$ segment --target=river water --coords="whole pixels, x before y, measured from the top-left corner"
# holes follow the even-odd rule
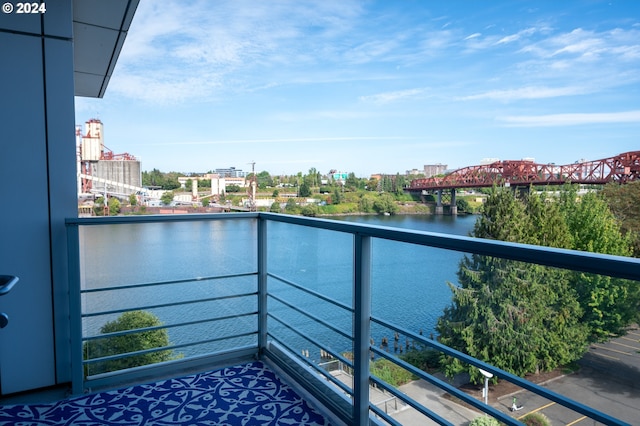
[[[253,222],[246,220],[131,224],[82,227],[80,235],[82,288],[86,290],[162,281],[177,281],[160,287],[137,287],[124,290],[88,293],[82,296],[84,313],[144,307],[155,314],[165,324],[191,323],[168,329],[172,344],[185,345],[194,340],[214,340],[221,335],[237,335],[255,331],[255,314],[217,321],[214,328],[206,319],[254,312],[257,308],[255,298],[251,296],[214,301],[206,300],[215,297],[256,291],[255,276],[236,276],[225,279],[179,282],[197,277],[249,273],[256,270],[256,232]],[[462,253],[374,239],[372,243],[372,315],[416,332],[421,331],[426,335],[433,333],[438,318],[451,300],[451,291],[446,282],[456,283],[456,274]],[[352,302],[352,237],[346,234],[279,223],[268,223],[269,243],[268,258],[269,272],[350,306]],[[276,300],[269,300],[269,329],[295,349],[304,349],[307,343],[280,324],[279,319],[295,324],[304,334],[338,351],[349,350],[350,342],[301,315]],[[349,216],[332,218],[346,221],[468,236],[475,223],[475,216],[402,215],[398,216]],[[269,292],[348,333],[352,327],[350,314],[290,287],[273,278],[269,278]],[[181,347],[180,352],[187,356],[228,348],[235,344],[254,344],[255,335],[233,339],[223,344],[217,341],[202,345]],[[115,319],[120,313],[109,313],[83,319],[84,336],[95,335],[106,321]],[[375,341],[388,336],[388,331],[374,327],[372,335]],[[181,306],[170,306],[183,300],[190,304]]]

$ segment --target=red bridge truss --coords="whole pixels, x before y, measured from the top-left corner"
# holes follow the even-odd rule
[[[632,151],[612,157],[594,161],[566,165],[540,164],[525,160],[500,161],[485,165],[470,166],[459,169],[443,177],[436,177],[420,179],[414,179],[406,190],[411,192],[426,190],[490,187],[494,185],[501,186],[507,184],[514,186],[543,185],[561,185],[565,183],[592,184],[605,184],[609,182],[624,183],[640,179],[640,151]]]

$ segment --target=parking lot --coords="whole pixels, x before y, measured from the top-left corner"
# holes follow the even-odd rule
[[[625,336],[616,338],[606,343],[591,344],[588,352],[580,362],[581,368],[578,372],[557,378],[547,382],[542,386],[632,425],[640,425],[640,328],[632,327]],[[532,412],[540,412],[550,419],[552,425],[591,425],[602,424],[525,390],[499,398],[495,406],[502,411],[509,413],[514,417],[521,418]],[[523,406],[522,410],[511,412],[513,397],[517,397],[517,404]]]

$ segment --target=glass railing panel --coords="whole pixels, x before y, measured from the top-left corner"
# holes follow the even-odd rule
[[[257,250],[256,221],[251,219],[206,221],[162,222],[149,223],[123,223],[79,226],[83,354],[85,361],[85,376],[165,361],[197,357],[241,347],[257,346]]]
[[[254,220],[214,220],[201,221],[113,224],[80,227],[80,248],[82,281],[83,289],[146,282],[157,282],[251,272],[256,272],[256,250],[257,239]]]
[[[372,315],[386,319],[409,330],[429,337],[434,335],[437,321],[444,309],[451,301],[452,293],[448,283],[457,283],[458,266],[464,255],[459,252],[375,238],[372,241]],[[372,331],[372,337],[378,347],[382,342],[385,337],[388,342],[395,341],[394,335],[374,327]],[[406,346],[406,341],[399,342],[399,347]]]
[[[621,347],[619,342],[611,344],[597,343],[620,333],[637,318],[637,307],[640,303],[640,282],[486,256],[468,254],[375,239],[373,244],[372,279],[372,316],[376,319],[372,328],[373,357],[370,370],[376,384],[371,393],[371,404],[380,409],[374,398],[379,387],[402,399],[402,384],[418,377],[404,363],[412,364],[420,373],[442,377],[445,371],[470,374],[479,389],[459,395],[481,401],[483,377],[479,366],[443,354],[438,345],[444,344],[513,374],[497,374],[503,384],[512,382],[509,393],[523,392],[519,400],[529,401],[529,409],[538,407],[555,424],[567,424],[587,418],[603,421],[598,415],[583,410],[592,408],[616,419],[624,410],[625,400],[615,403],[597,398],[597,394],[546,395],[540,390],[531,391],[519,376],[536,383],[549,375],[536,373],[577,367],[576,360],[583,368],[606,361],[611,371],[630,372],[624,357],[634,357],[634,349]],[[502,394],[498,384],[494,390],[504,401],[497,405],[490,387],[489,396],[502,415],[522,420],[526,412],[512,407],[511,399]],[[610,379],[623,380],[626,373],[610,374]],[[394,297],[404,309],[393,309]],[[463,343],[474,341],[474,347],[469,349]],[[416,408],[404,408],[410,412]]]
[[[336,371],[341,368],[338,358],[353,351],[352,336],[353,238],[351,234],[282,223],[269,222],[268,227],[268,318],[268,328],[269,336],[306,361],[320,366],[328,371]]]

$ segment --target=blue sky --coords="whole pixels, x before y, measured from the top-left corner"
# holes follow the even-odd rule
[[[399,173],[428,164],[442,163],[454,168],[478,164],[483,158],[516,159],[531,157],[541,163],[569,164],[581,159],[596,160],[640,148],[640,0],[459,1],[241,0],[191,1],[141,0],[104,99],[76,98],[76,123],[99,117],[105,125],[105,145],[116,153],[128,152],[140,158],[143,170],[198,172],[232,166],[249,171],[254,160],[257,170],[278,174],[306,173],[312,167],[326,174],[332,168],[365,177],[373,173]]]

